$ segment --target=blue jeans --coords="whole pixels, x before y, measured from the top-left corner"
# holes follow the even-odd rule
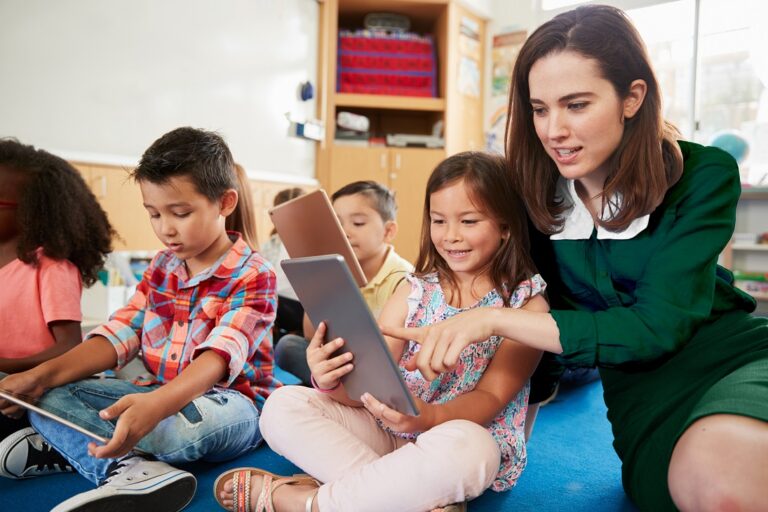
[[[274,356],[276,364],[284,370],[298,377],[304,386],[311,386],[311,372],[308,366],[306,353],[310,341],[301,336],[288,334],[280,338],[274,350]]]
[[[180,412],[164,419],[137,444],[137,448],[166,463],[181,463],[199,460],[222,461],[237,457],[257,447],[262,440],[258,424],[260,412],[251,399],[234,390],[216,388],[186,405]],[[95,433],[107,438],[112,436],[117,420],[104,420],[99,417],[99,412],[127,394],[144,393],[157,389],[160,385],[140,386],[120,379],[85,379],[50,390],[39,401],[41,407],[82,426]],[[66,458],[79,473],[95,484],[99,484],[107,475],[107,469],[114,459],[97,459],[88,454],[87,445],[92,439],[66,426],[37,414],[30,413],[30,421],[34,429]]]

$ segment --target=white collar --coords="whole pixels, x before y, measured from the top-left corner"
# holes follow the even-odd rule
[[[570,205],[570,209],[564,213],[564,222],[562,231],[549,236],[553,240],[581,240],[590,238],[595,227],[592,216],[576,192],[574,180],[568,180],[560,177],[557,184],[556,199],[563,200],[566,205]],[[609,231],[597,225],[597,239],[612,239],[619,240],[632,239],[644,230],[648,225],[650,215],[644,215],[633,220],[627,228],[620,232]],[[621,205],[621,195],[616,193],[607,204],[600,218],[605,219],[611,218],[613,211]]]

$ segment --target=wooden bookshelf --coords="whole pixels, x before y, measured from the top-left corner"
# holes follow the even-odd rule
[[[418,111],[441,112],[445,110],[445,100],[441,98],[430,98],[363,94],[335,93],[334,98],[334,102],[337,107],[403,110]]]

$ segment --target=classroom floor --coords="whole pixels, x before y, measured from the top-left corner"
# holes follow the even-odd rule
[[[602,398],[602,387],[599,381],[577,388],[562,389],[555,400],[541,410],[529,447],[529,463],[516,487],[505,493],[487,492],[469,504],[470,512],[536,511],[569,512],[590,511],[630,512],[635,510],[621,489],[620,463],[611,446],[611,434]],[[0,511],[46,511],[75,493],[83,492],[92,488],[86,480],[73,473],[26,480],[12,480],[0,479]],[[255,466],[286,474],[296,472],[297,468],[264,445],[250,454],[225,464],[194,463],[185,468],[194,473],[198,480],[197,495],[186,510],[192,512],[218,510],[212,491],[213,481],[225,469],[242,466]]]
[[[516,487],[505,493],[487,492],[469,504],[469,512],[539,511],[566,512],[627,512],[636,510],[622,491],[620,477],[620,463],[612,449],[610,426],[606,420],[601,385],[599,381],[578,388],[562,389],[555,400],[540,411],[529,447],[529,463]],[[46,511],[73,494],[88,490],[92,487],[86,480],[72,473],[19,481],[0,479],[0,511]],[[299,470],[267,447],[263,446],[250,454],[224,464],[195,463],[185,467],[199,478],[197,495],[186,511],[192,512],[213,511],[219,509],[212,495],[213,480],[225,469],[242,466],[257,466],[277,473],[290,474]]]

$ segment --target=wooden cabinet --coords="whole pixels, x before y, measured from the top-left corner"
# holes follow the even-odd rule
[[[414,263],[418,254],[426,183],[430,173],[438,163],[444,159],[445,154],[444,150],[405,148],[361,148],[337,146],[332,155],[332,164],[334,171],[331,175],[327,187],[330,193],[353,181],[362,180],[372,180],[383,184],[394,192],[398,208],[398,234],[394,241],[395,250],[403,257]]]
[[[322,187],[331,194],[340,187],[356,180],[372,179],[386,185],[397,194],[399,233],[394,244],[399,254],[412,261],[417,257],[425,185],[431,171],[445,156],[466,150],[481,149],[483,144],[483,82],[486,22],[453,0],[326,0],[320,4],[320,30],[318,92],[318,117],[325,127],[325,139],[318,144],[316,176]],[[373,12],[388,12],[406,15],[410,20],[412,32],[431,36],[434,42],[438,84],[436,97],[416,97],[342,93],[337,91],[337,51],[339,29],[362,29],[365,15]],[[364,115],[370,120],[371,135],[382,138],[393,133],[427,135],[432,133],[436,125],[443,124],[444,149],[350,146],[335,143],[337,113],[342,111]]]
[[[144,208],[139,186],[129,177],[130,169],[122,166],[85,162],[72,161],[72,165],[79,171],[105,211],[118,236],[113,242],[113,250],[146,251],[158,250],[165,247],[156,237],[151,227],[148,214]],[[315,185],[297,185],[293,183],[264,180],[251,179],[250,183],[259,244],[265,242],[269,237],[273,227],[267,211],[272,207],[275,195],[281,190],[298,186],[307,191],[315,189]]]
[[[148,214],[144,208],[141,193],[139,187],[129,176],[130,170],[124,167],[92,163],[76,162],[71,162],[75,168],[79,170],[108,216],[110,222],[119,236],[113,241],[113,250],[155,250],[163,248],[162,243],[155,236],[150,225]]]

